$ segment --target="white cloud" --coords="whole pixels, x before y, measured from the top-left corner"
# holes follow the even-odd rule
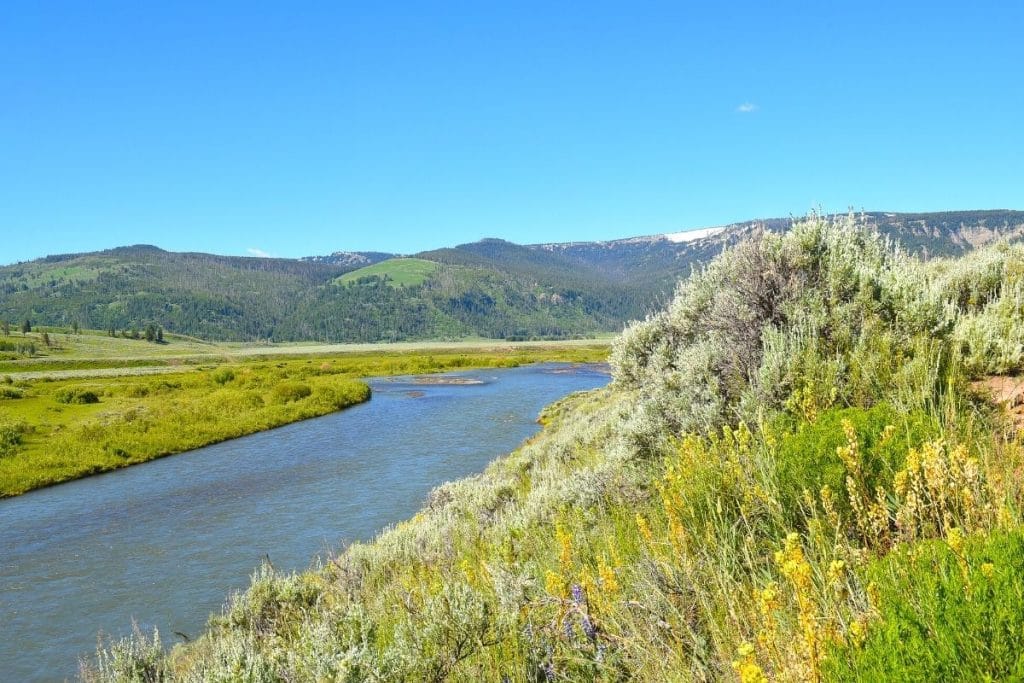
[[[245,250],[252,256],[263,258],[271,258],[273,255],[261,249],[253,247],[250,247]]]
[[[758,110],[758,105],[748,102],[746,102],[739,105],[735,110],[739,113],[752,113]]]

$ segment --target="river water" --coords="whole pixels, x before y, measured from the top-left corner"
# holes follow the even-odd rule
[[[598,367],[543,364],[510,369],[468,371],[443,375],[471,383],[447,384],[420,383],[414,378],[373,378],[373,400],[336,413],[140,465],[0,501],[0,681],[50,681],[76,677],[78,657],[93,654],[98,632],[120,636],[130,632],[133,618],[145,631],[157,626],[166,645],[176,641],[175,631],[195,636],[232,590],[246,588],[251,571],[267,556],[278,570],[304,570],[316,556],[337,550],[352,541],[369,539],[386,526],[415,514],[434,485],[480,471],[497,456],[510,451],[539,429],[534,419],[542,407],[574,391],[604,386],[609,377]]]

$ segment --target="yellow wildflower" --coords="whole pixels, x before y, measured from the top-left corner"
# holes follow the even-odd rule
[[[867,625],[866,621],[862,616],[852,622],[849,627],[848,631],[851,643],[853,646],[858,648],[862,646],[867,636]]]
[[[615,573],[613,568],[609,566],[604,557],[598,559],[598,572],[603,590],[609,594],[613,595],[618,592],[620,587]]]
[[[768,616],[780,607],[780,596],[778,586],[774,581],[766,585],[762,590],[758,592],[758,601],[761,612],[764,616]]]
[[[556,539],[560,547],[559,560],[560,570],[567,575],[572,569],[572,539],[570,533],[567,532],[561,523],[556,525]]]
[[[649,543],[652,541],[652,533],[648,523],[644,516],[637,512],[636,521],[639,533],[644,540]]]
[[[880,438],[879,445],[882,445],[889,441],[896,432],[896,427],[890,424],[884,428]]]
[[[877,611],[880,608],[881,604],[880,590],[875,582],[872,581],[867,584],[866,590],[868,601],[870,606]]]
[[[763,671],[756,661],[754,647],[749,643],[744,642],[738,649],[738,659],[731,664],[739,677],[741,683],[767,683],[768,680]]]
[[[842,580],[845,576],[846,562],[840,559],[836,559],[831,562],[828,569],[828,577],[830,582],[836,583]]]
[[[964,547],[964,537],[962,531],[957,527],[952,527],[948,529],[946,539],[947,543],[953,552],[958,555],[962,555]]]
[[[548,594],[557,597],[563,597],[565,588],[565,581],[556,573],[550,570],[546,572],[545,581],[545,589]]]

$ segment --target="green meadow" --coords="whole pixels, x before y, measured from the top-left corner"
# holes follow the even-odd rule
[[[332,347],[292,346],[274,349],[285,352],[276,357],[260,355],[271,348],[211,345],[218,353],[174,357],[166,352],[180,342],[172,340],[164,347],[131,339],[135,347],[126,349],[125,340],[85,334],[60,336],[65,348],[48,357],[14,362],[17,373],[0,374],[0,497],[15,495],[37,488],[138,463],[343,409],[370,398],[370,388],[360,379],[371,376],[429,373],[476,367],[507,367],[539,361],[597,361],[607,359],[608,344],[554,344],[515,347],[459,345],[420,350],[390,350],[378,347],[344,353],[310,355],[310,349],[325,350]],[[123,358],[101,354],[89,359],[90,349],[107,342],[117,350],[152,355]],[[193,353],[201,344],[184,340],[178,352]],[[95,376],[110,371],[118,373],[113,376]],[[146,374],[156,366],[160,374]]]
[[[343,275],[336,280],[341,284],[356,283],[362,278],[377,277],[385,279],[390,286],[414,286],[422,284],[428,277],[436,272],[440,267],[438,263],[422,259],[412,258],[395,258],[362,268]]]

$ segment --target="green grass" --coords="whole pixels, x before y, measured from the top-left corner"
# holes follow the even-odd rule
[[[132,369],[171,368],[214,362],[228,362],[254,359],[322,357],[353,354],[364,357],[376,355],[389,356],[405,353],[484,353],[506,354],[537,350],[557,354],[564,350],[610,346],[611,336],[607,335],[594,339],[519,342],[474,338],[457,341],[424,341],[414,342],[323,344],[304,342],[269,344],[210,342],[168,334],[164,345],[110,336],[103,332],[90,330],[74,335],[58,332],[53,328],[40,328],[49,332],[53,348],[47,348],[42,342],[41,332],[33,332],[24,336],[17,332],[0,339],[16,343],[24,341],[34,343],[37,348],[37,356],[0,361],[0,376],[10,375],[18,379],[24,373],[32,373],[27,379],[45,375],[57,378],[88,374],[95,370],[120,369],[125,375],[132,374]]]
[[[368,390],[359,379],[372,376],[427,373],[476,367],[508,367],[539,361],[588,362],[607,358],[607,345],[552,345],[504,348],[459,346],[428,351],[364,351],[332,355],[301,356],[301,346],[289,347],[290,356],[229,358],[210,356],[191,359],[196,365],[187,368],[167,367],[167,374],[131,376],[145,368],[125,367],[119,376],[89,376],[90,368],[64,372],[83,372],[85,376],[51,379],[49,375],[39,379],[0,380],[0,431],[5,435],[0,456],[0,497],[16,495],[33,489],[137,463],[331,412],[368,398]],[[80,359],[74,362],[84,365],[109,362]]]
[[[371,277],[386,278],[390,286],[416,286],[421,284],[441,267],[436,262],[413,258],[397,258],[388,260],[347,273],[336,279],[339,284],[356,283],[360,278]]]
[[[913,553],[906,547],[872,564],[867,573],[879,588],[881,620],[861,647],[834,648],[823,669],[832,680],[914,680],[925,681],[980,680],[1023,680],[1024,672],[1024,532],[1018,530],[973,539],[958,553],[947,544],[933,541],[921,544]]]

